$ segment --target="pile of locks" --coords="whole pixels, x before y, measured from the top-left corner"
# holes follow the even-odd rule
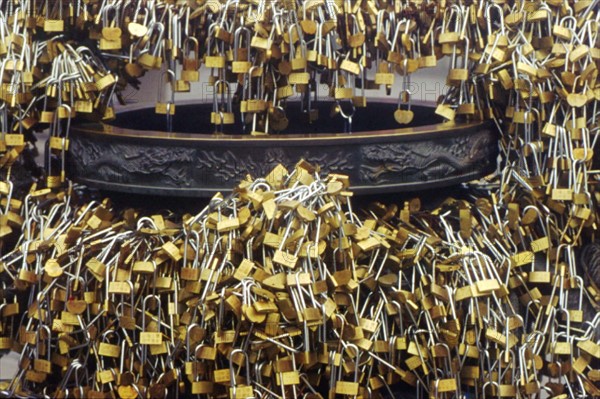
[[[71,207],[69,192],[56,195],[46,190],[33,191],[24,200],[23,236],[13,251],[2,256],[5,302],[2,306],[2,348],[20,351],[20,372],[7,390],[9,395],[43,393],[52,397],[121,398],[164,398],[169,392],[214,397],[321,397],[319,393],[357,397],[394,396],[392,388],[404,383],[435,398],[470,392],[495,397],[533,397],[544,391],[561,398],[600,394],[599,376],[598,316],[592,322],[585,286],[575,266],[573,245],[562,244],[556,219],[536,204],[521,207],[515,201],[504,210],[492,200],[448,200],[433,210],[423,211],[417,199],[405,203],[402,209],[376,203],[361,211],[353,211],[347,177],[333,174],[322,179],[312,166],[301,161],[290,173],[280,166],[263,179],[242,181],[229,197],[215,196],[200,213],[177,220],[171,215],[140,216],[130,209],[117,218],[108,201]],[[26,309],[20,309],[23,303],[9,298],[18,289],[30,298]]]
[[[599,1],[318,1],[41,1],[16,0],[0,3],[1,114],[0,166],[2,170],[0,232],[2,238],[0,348],[21,352],[19,374],[6,388],[6,394],[63,397],[162,397],[178,393],[237,398],[255,397],[384,396],[400,383],[436,398],[472,393],[484,397],[588,397],[600,395],[598,273],[588,268],[579,248],[594,241],[598,215],[593,160],[598,128]],[[365,91],[379,86],[391,90],[396,77],[402,80],[395,117],[400,124],[411,123],[409,74],[433,65],[444,55],[451,57],[447,93],[435,111],[446,118],[494,119],[502,131],[502,171],[497,180],[471,185],[470,195],[424,210],[416,199],[398,207],[375,204],[363,211],[352,208],[348,181],[343,175],[320,177],[315,167],[301,162],[290,172],[279,167],[263,179],[242,181],[228,198],[215,197],[201,213],[180,219],[172,214],[145,216],[133,211],[117,212],[109,202],[80,204],[64,172],[70,122],[74,118],[112,119],[113,99],[148,70],[161,69],[166,82],[155,109],[170,119],[175,113],[174,95],[200,79],[199,67],[207,66],[214,91],[213,123],[218,126],[239,121],[254,135],[286,129],[286,100],[298,92],[308,121],[318,121],[314,103],[319,85],[326,84],[350,131],[353,109],[367,105]],[[50,128],[45,179],[23,196],[13,195],[12,174],[34,130]]]

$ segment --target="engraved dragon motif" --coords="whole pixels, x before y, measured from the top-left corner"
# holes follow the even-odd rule
[[[150,147],[142,147],[134,145],[98,143],[92,140],[80,139],[74,141],[71,153],[73,162],[77,167],[80,173],[91,179],[103,180],[118,183],[128,183],[135,182],[139,179],[152,181],[156,179],[162,183],[174,187],[192,185],[189,165],[193,162],[195,149],[154,146]]]
[[[431,181],[468,173],[475,165],[479,168],[490,163],[489,154],[489,136],[480,134],[471,136],[455,138],[450,141],[446,140],[437,141],[433,140],[417,143],[374,145],[366,146],[361,150],[363,163],[360,172],[360,179],[371,184],[382,184],[400,181]]]

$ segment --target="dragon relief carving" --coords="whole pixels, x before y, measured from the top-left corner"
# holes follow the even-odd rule
[[[277,164],[284,164],[290,171],[300,159],[304,159],[309,163],[320,166],[322,172],[326,173],[333,172],[348,173],[355,169],[352,155],[347,152],[339,150],[335,152],[323,151],[316,154],[312,151],[295,149],[287,150],[280,148],[274,148],[258,152],[251,152],[241,148],[239,152],[231,150],[200,150],[197,154],[196,167],[211,173],[213,178],[221,182],[236,182],[247,174],[254,177],[267,175]]]
[[[186,148],[153,146],[143,147],[127,144],[99,142],[82,138],[73,141],[72,150],[70,154],[72,162],[78,170],[78,174],[90,179],[125,184],[131,183],[150,182],[154,185],[165,185],[171,187],[190,187],[192,183],[190,166],[194,160],[194,149]]]
[[[490,140],[489,133],[485,133],[451,139],[433,140],[424,142],[400,144],[370,145],[364,147],[361,151],[363,163],[360,172],[360,180],[372,184],[383,184],[393,182],[414,181],[431,181],[465,174],[471,172],[476,163],[478,169],[490,164],[491,160]]]

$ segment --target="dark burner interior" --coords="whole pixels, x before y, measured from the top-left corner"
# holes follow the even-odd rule
[[[353,117],[352,132],[362,132],[417,127],[429,125],[443,122],[442,118],[435,114],[433,107],[418,105],[414,105],[410,108],[414,113],[413,121],[407,125],[399,125],[394,118],[394,112],[397,108],[396,103],[376,102],[371,101],[366,108],[357,108]],[[288,102],[286,107],[289,124],[287,129],[278,133],[287,134],[344,133],[345,120],[339,114],[331,118],[330,114],[333,101],[320,101],[312,107],[319,109],[319,119],[311,124],[308,123],[308,115],[301,112],[300,102]],[[184,133],[211,133],[215,132],[215,126],[209,123],[213,104],[203,103],[195,104],[177,105],[175,114],[173,118],[173,132]],[[166,116],[157,114],[152,106],[148,108],[120,112],[117,117],[110,125],[123,128],[146,131],[166,131]],[[252,124],[246,125],[245,130],[240,120],[239,108],[234,108],[236,123],[232,125],[223,125],[223,132],[227,134],[238,134],[249,133],[252,129]],[[346,112],[350,112],[351,108],[347,101],[342,103],[342,109]]]

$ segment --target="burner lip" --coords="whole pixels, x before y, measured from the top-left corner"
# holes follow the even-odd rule
[[[249,174],[254,177],[267,176],[275,166],[282,163],[290,172],[301,158],[320,167],[321,174],[336,173],[350,176],[350,190],[356,194],[371,194],[416,191],[450,186],[480,178],[494,171],[497,165],[499,132],[491,121],[480,122],[443,122],[413,127],[351,133],[274,134],[263,136],[220,134],[171,133],[152,130],[139,130],[113,126],[106,123],[85,123],[72,126],[67,163],[69,176],[77,182],[103,190],[130,193],[182,197],[209,197],[218,192],[228,192]],[[153,112],[153,106],[148,105],[125,110],[127,112]],[[373,118],[379,118],[383,111],[374,111]],[[137,120],[131,119],[126,122],[133,126]],[[387,101],[387,108],[396,103]],[[152,128],[153,122],[143,121]],[[206,123],[207,128],[215,127]],[[429,107],[433,118],[433,108]]]
[[[195,142],[226,142],[232,144],[247,145],[253,142],[258,142],[260,146],[270,143],[285,142],[291,144],[296,142],[301,143],[307,140],[317,141],[321,144],[342,140],[346,142],[361,141],[373,142],[386,141],[393,137],[400,137],[404,140],[414,139],[419,140],[426,136],[433,138],[439,135],[460,134],[460,130],[481,127],[486,125],[488,121],[478,121],[462,122],[448,121],[439,123],[423,124],[416,126],[400,126],[389,129],[353,131],[352,133],[340,132],[296,133],[271,133],[267,135],[233,134],[228,133],[222,134],[208,133],[186,133],[175,131],[171,132],[121,127],[110,122],[86,122],[77,124],[76,129],[77,133],[100,134],[117,138],[123,138],[128,137],[133,139],[177,141],[181,140]],[[118,112],[117,116],[123,117],[130,114],[133,119],[136,113],[151,108],[149,104],[132,105]],[[435,103],[413,101],[411,106],[415,109],[420,109],[430,113],[433,119],[438,118],[434,113]],[[392,99],[368,99],[368,110],[371,106],[374,110],[378,103],[388,106],[397,104]],[[176,106],[181,107],[196,105],[205,106],[212,105],[211,103],[190,100],[178,102]],[[204,130],[214,129],[214,125],[206,123]],[[334,101],[322,101],[322,103],[332,104]]]

